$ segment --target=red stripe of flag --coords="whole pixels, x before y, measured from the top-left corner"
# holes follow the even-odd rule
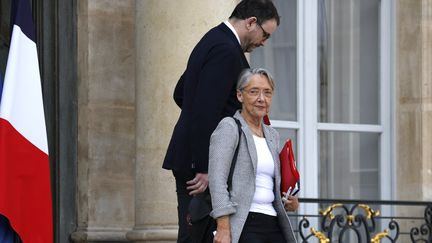
[[[12,127],[10,123],[4,119],[0,119],[0,205],[0,210],[10,221],[12,226],[24,242],[39,243],[43,243],[52,242],[53,235],[52,228],[52,220],[51,197],[46,197],[46,195],[51,195],[50,186],[49,162],[48,155],[37,148]]]

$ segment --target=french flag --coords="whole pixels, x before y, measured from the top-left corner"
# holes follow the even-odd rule
[[[35,29],[32,18],[29,0],[15,0],[16,12],[12,13],[13,19],[13,28],[0,105],[0,214],[6,217],[14,230],[24,243],[53,243],[52,207],[50,173],[46,130],[37,52],[35,37]]]
[[[3,243],[15,243],[16,238],[16,234],[15,233],[11,227],[9,222],[7,218],[0,214],[0,242]],[[3,83],[2,73],[0,71],[0,100],[1,102],[1,98]]]

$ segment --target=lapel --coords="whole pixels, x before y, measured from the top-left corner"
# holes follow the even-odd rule
[[[238,110],[234,115],[234,117],[238,119],[240,122],[242,126],[242,130],[245,138],[246,138],[246,143],[248,150],[249,154],[251,158],[252,163],[254,172],[254,176],[256,176],[257,166],[257,153],[254,141],[251,130],[249,128],[246,122],[240,114],[240,113]]]
[[[264,134],[268,146],[273,158],[275,171],[275,186],[280,184],[281,177],[280,176],[280,168],[279,151],[277,151],[278,146],[277,145],[279,141],[276,141],[276,138],[272,134],[269,127],[263,124],[262,125]],[[242,126],[242,130],[245,138],[246,138],[246,143],[248,150],[252,163],[254,172],[254,176],[256,176],[257,164],[257,153],[254,140],[252,134],[252,133],[243,117],[241,116],[238,110],[234,115],[240,122]]]

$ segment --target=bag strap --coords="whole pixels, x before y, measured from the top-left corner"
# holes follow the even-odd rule
[[[230,169],[230,173],[229,174],[227,183],[228,185],[228,191],[230,191],[232,186],[232,179],[234,171],[234,170],[237,160],[238,153],[240,142],[242,129],[241,131],[241,125],[240,121],[236,118],[233,117],[238,127],[238,131],[239,135],[238,139],[238,143],[233,157]]]

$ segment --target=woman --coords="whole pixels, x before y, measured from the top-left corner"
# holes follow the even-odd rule
[[[263,243],[267,242],[275,243],[296,242],[294,234],[289,220],[286,211],[295,211],[298,207],[298,199],[292,195],[285,199],[281,198],[280,185],[281,181],[279,155],[279,135],[276,130],[263,124],[262,119],[269,111],[272,100],[274,85],[271,75],[265,69],[246,69],[240,76],[237,86],[237,98],[242,104],[242,109],[233,116],[241,122],[242,133],[239,139],[237,124],[231,116],[223,119],[213,133],[210,141],[209,164],[209,185],[213,209],[211,216],[216,219],[217,229],[214,239],[215,243]],[[232,180],[232,189],[228,193],[227,186],[227,180],[234,152],[238,144],[239,149]]]

